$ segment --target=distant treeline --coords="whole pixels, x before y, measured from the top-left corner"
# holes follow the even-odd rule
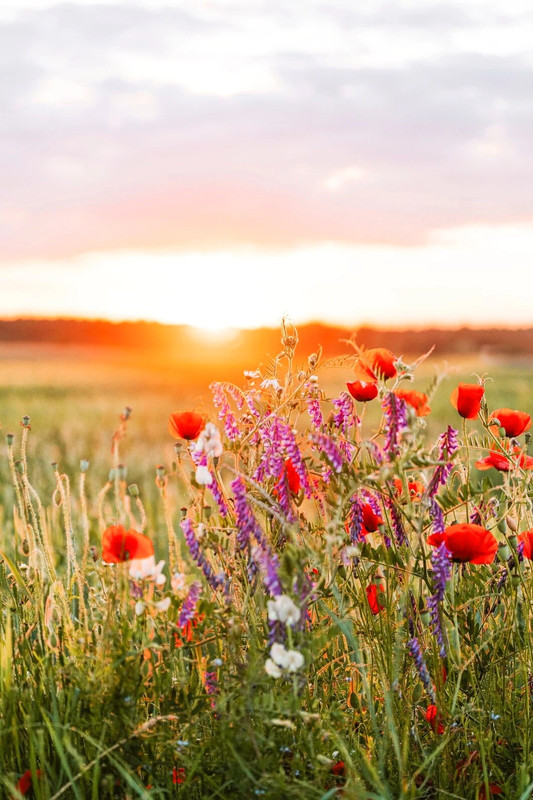
[[[520,329],[492,328],[476,329],[464,327],[457,329],[389,330],[364,327],[349,329],[314,323],[298,327],[299,340],[303,351],[309,354],[321,345],[326,356],[348,351],[347,346],[340,341],[354,336],[358,344],[367,347],[386,346],[398,354],[422,353],[434,346],[437,354],[462,354],[479,352],[525,356],[533,355],[533,327]],[[191,347],[191,329],[184,326],[165,325],[151,322],[123,322],[117,323],[101,320],[63,319],[19,319],[15,320],[0,320],[0,342],[38,342],[42,343],[136,348],[146,350],[177,351]],[[229,344],[224,336],[218,344],[215,336],[201,346],[213,353],[222,348],[225,356],[236,356],[241,349],[257,348],[257,352],[269,352],[273,355],[281,349],[279,329],[262,329],[241,331]]]

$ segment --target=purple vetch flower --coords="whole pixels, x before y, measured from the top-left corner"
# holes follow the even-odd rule
[[[197,604],[201,594],[202,588],[201,584],[198,582],[191,583],[191,585],[181,607],[180,614],[177,623],[178,627],[183,627],[192,620],[196,612]]]
[[[228,508],[221,489],[215,474],[213,470],[210,470],[211,482],[208,487],[214,498],[218,506],[220,513],[222,517],[226,517],[228,513]]]
[[[445,524],[442,510],[437,501],[435,497],[431,497],[430,504],[430,515],[432,520],[434,533],[443,533],[445,529]]]
[[[216,575],[201,550],[199,542],[195,534],[193,526],[190,519],[186,517],[181,521],[181,527],[187,544],[192,557],[201,570],[212,589],[216,590],[223,586],[225,590],[229,583],[226,577],[223,573]]]
[[[336,428],[340,431],[342,435],[346,436],[349,429],[355,422],[354,405],[353,399],[351,397],[347,392],[342,391],[337,398],[333,399],[333,404],[336,409],[336,412],[333,417],[333,422]]]
[[[449,425],[446,431],[438,438],[438,461],[444,461],[450,458],[458,449],[458,432]],[[453,467],[453,463],[449,462],[448,463],[437,466],[428,486],[426,494],[430,497],[434,497],[440,486],[445,485]]]
[[[228,401],[226,397],[224,389],[227,389],[227,385],[216,382],[212,382],[209,387],[213,395],[213,402],[218,411],[218,418],[223,421],[224,427],[226,434],[230,440],[235,440],[241,435],[235,418],[232,412]]]
[[[262,574],[265,586],[272,597],[277,597],[283,594],[282,587],[278,572],[279,566],[279,561],[277,555],[273,554],[268,544],[265,548],[258,546],[254,547],[251,552],[252,558]]]
[[[216,671],[205,671],[204,676],[204,687],[208,695],[213,695],[219,693],[219,689],[217,675]]]
[[[353,544],[364,541],[364,537],[361,534],[363,526],[363,504],[357,495],[353,495],[351,501],[351,506],[349,514],[349,529],[350,539]]]
[[[469,518],[470,523],[473,524],[478,525],[482,525],[482,521],[481,510],[479,507],[475,506]]]
[[[439,603],[441,603],[445,596],[446,584],[450,577],[451,573],[451,556],[444,542],[440,546],[433,549],[431,555],[432,570],[435,592],[428,600],[428,608],[430,612],[431,622],[439,647],[439,654],[443,659],[446,655],[446,650],[439,612]]]
[[[246,488],[243,480],[239,475],[231,482],[231,487],[234,494],[235,502],[235,508],[237,527],[237,543],[240,550],[245,550],[250,548],[251,544],[251,538],[255,539],[261,547],[269,547],[266,538],[249,505],[246,492]]]
[[[306,626],[310,626],[311,620],[308,607],[309,603],[315,600],[316,596],[313,592],[316,584],[307,574],[303,573],[293,582],[293,592],[298,599],[301,612],[301,616],[299,621],[294,627],[303,631]]]
[[[320,391],[316,380],[311,380],[305,383],[307,408],[310,418],[315,429],[318,431],[323,427],[324,421],[320,403]]]
[[[389,497],[385,496],[384,501],[386,506],[389,511],[391,520],[391,526],[393,530],[397,544],[401,546],[408,543],[408,538],[405,532],[400,513],[393,500]]]
[[[325,455],[336,474],[341,472],[344,464],[344,459],[343,455],[331,438],[324,434],[312,434],[310,438]]]
[[[295,437],[295,433],[289,425],[282,424],[280,427],[281,433],[281,438],[286,455],[291,461],[295,471],[298,474],[305,497],[309,498],[312,494],[312,488],[310,484],[306,467]]]
[[[289,483],[286,469],[283,463],[281,473],[274,488],[274,492],[276,496],[281,509],[289,522],[293,522],[295,518],[291,505]]]
[[[427,692],[433,703],[436,701],[434,690],[428,670],[421,652],[419,643],[417,638],[413,637],[407,642],[407,647],[413,658],[420,678]]]
[[[276,642],[280,643],[284,643],[287,637],[286,626],[278,620],[268,620],[268,626],[269,632],[268,637],[268,641],[269,647]]]
[[[405,401],[397,396],[394,392],[388,392],[383,399],[382,407],[384,412],[385,434],[385,441],[384,450],[389,455],[389,459],[398,455],[399,451],[399,442],[401,434],[407,427],[407,414]]]

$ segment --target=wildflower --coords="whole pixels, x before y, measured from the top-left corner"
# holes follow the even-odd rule
[[[174,767],[172,774],[173,784],[182,784],[185,782],[186,776],[185,768],[181,767]]]
[[[291,459],[287,459],[284,464],[285,468],[285,473],[287,477],[290,492],[295,495],[300,491],[301,483],[300,477],[294,466],[294,465]]]
[[[394,392],[390,392],[385,395],[382,405],[384,414],[385,443],[384,448],[391,458],[399,453],[399,440],[402,433],[407,427],[406,406],[405,401],[397,396]]]
[[[439,547],[444,542],[453,562],[467,562],[475,564],[489,564],[493,562],[498,546],[498,542],[492,534],[481,526],[469,523],[458,523],[445,528],[444,532],[431,534],[427,540],[428,544]]]
[[[268,616],[269,620],[281,622],[292,627],[298,623],[301,616],[301,612],[292,599],[286,595],[281,594],[273,600],[269,600],[267,604],[268,610]]]
[[[397,397],[403,400],[414,409],[418,417],[429,415],[432,410],[428,404],[428,397],[426,394],[412,390],[413,391],[397,389],[394,393]]]
[[[378,613],[386,607],[379,602],[378,595],[378,591],[384,592],[384,588],[381,584],[377,585],[373,583],[366,586],[366,594],[367,598],[372,614],[375,615],[380,614]]]
[[[489,796],[491,797],[503,794],[503,791],[499,785],[494,783],[489,783]],[[487,800],[486,789],[485,791],[485,786],[481,786],[479,793],[479,800]]]
[[[473,419],[477,417],[481,406],[481,401],[484,394],[484,387],[480,384],[473,384],[459,383],[458,387],[455,388],[450,397],[450,401],[453,406],[464,419]]]
[[[197,466],[195,474],[195,482],[201,486],[210,486],[213,480],[211,473],[207,465],[201,464]]]
[[[225,578],[224,574],[219,574],[215,575],[210,565],[201,550],[199,541],[189,518],[185,517],[181,523],[181,527],[190,552],[193,559],[203,572],[205,577],[212,589],[216,590],[222,586],[225,582]]]
[[[107,528],[104,532],[102,538],[102,560],[108,563],[120,563],[131,559],[136,560],[147,558],[154,555],[154,547],[152,541],[146,536],[132,529],[126,531],[122,525],[115,525]]]
[[[254,563],[262,572],[264,583],[271,596],[276,598],[282,595],[282,589],[280,579],[278,574],[279,564],[278,556],[272,552],[269,546],[265,544],[265,547],[257,546],[251,549],[251,555]]]
[[[223,449],[220,432],[216,426],[209,421],[198,437],[195,447],[196,452],[204,452],[209,457],[220,457],[223,453]]]
[[[439,653],[442,658],[446,657],[446,652],[443,633],[439,613],[439,603],[443,601],[445,594],[446,584],[450,577],[451,572],[450,561],[450,554],[444,541],[440,546],[434,549],[431,554],[431,558],[435,591],[433,595],[428,599],[428,607],[430,611],[432,624],[439,646]]]
[[[418,481],[409,481],[407,485],[409,497],[411,501],[419,501],[424,493],[425,491],[425,485]],[[400,479],[396,478],[394,481],[394,486],[398,497],[401,497],[404,491],[404,484]]]
[[[531,426],[531,419],[530,415],[524,412],[512,410],[508,408],[501,408],[492,412],[489,418],[489,423],[491,419],[496,419],[500,422],[500,427],[504,429],[506,437],[516,437],[528,430]]]
[[[438,437],[438,461],[446,460],[456,452],[458,448],[457,431],[449,425],[446,431]],[[427,488],[427,493],[429,497],[433,497],[437,493],[439,486],[445,484],[452,470],[452,462],[437,466]]]
[[[30,790],[32,786],[32,773],[30,769],[29,769],[24,772],[15,785],[15,789],[22,795],[26,795]],[[35,775],[36,778],[40,779],[42,775],[41,770],[36,770]]]
[[[333,764],[330,771],[333,775],[338,776],[344,776],[345,774],[345,763],[341,760]]]
[[[349,392],[354,399],[359,402],[367,402],[376,398],[378,394],[378,388],[375,382],[371,381],[357,380],[355,381],[346,383]]]
[[[226,390],[235,401],[238,407],[241,408],[244,400],[238,390],[230,384],[222,384],[214,381],[209,387],[213,394],[213,402],[218,411],[218,418],[223,421],[226,435],[232,441],[240,437],[240,432],[234,415],[231,409],[225,393]]]
[[[194,582],[190,587],[188,593],[183,602],[177,624],[182,630],[187,624],[191,622],[195,614],[198,601],[200,597],[202,589],[200,582]]]
[[[506,454],[503,451],[491,450],[489,456],[479,460],[474,465],[480,470],[487,470],[491,468],[507,472],[513,468],[518,467],[527,470],[533,469],[533,457],[527,456],[523,453],[520,447],[515,447]]]
[[[522,551],[523,557],[529,560],[533,559],[533,529],[529,529],[519,534],[517,538],[520,543],[523,543],[523,547]]]
[[[265,379],[260,383],[261,388],[267,389],[271,388],[278,392],[282,392],[282,387],[278,379],[275,378],[271,379]]]
[[[186,411],[184,412],[177,412],[170,415],[168,425],[170,435],[176,438],[180,438],[188,440],[196,440],[205,424],[205,417],[197,412]]]
[[[391,525],[395,535],[398,546],[399,545],[407,544],[408,540],[402,521],[401,514],[396,505],[389,497],[385,497],[385,504],[389,511],[391,519]]]
[[[397,372],[396,365],[398,359],[391,351],[385,348],[375,348],[364,351],[357,358],[354,368],[355,376],[358,380],[376,382],[380,377],[385,380],[396,376]]]
[[[278,643],[274,643],[271,648],[270,652],[271,658],[266,660],[265,669],[271,677],[281,677],[281,669],[291,673],[297,672],[304,664],[304,657],[299,651],[293,650],[286,650],[283,644]]]
[[[146,607],[144,602],[140,600],[135,603],[135,608],[134,608],[136,616],[140,616],[144,613],[145,607]]]
[[[425,718],[429,723],[435,733],[443,734],[445,729],[443,723],[440,721],[437,706],[431,703],[427,708],[425,714]]]
[[[307,390],[306,397],[307,406],[309,415],[315,429],[320,430],[323,425],[324,420],[320,404],[320,390],[317,381],[316,376],[313,376],[305,385],[305,389]]]
[[[310,437],[317,446],[324,454],[330,463],[333,469],[336,473],[340,473],[343,467],[344,461],[343,455],[331,438],[323,434],[312,434]]]
[[[179,572],[175,572],[171,578],[171,587],[174,593],[178,593],[185,588],[185,574]]]
[[[166,580],[166,576],[162,574],[162,570],[165,564],[164,560],[159,561],[157,565],[155,563],[155,557],[153,555],[142,559],[131,559],[129,562],[129,574],[131,579],[135,581],[146,580],[153,580],[158,586],[162,586]]]
[[[362,534],[364,537],[367,533],[371,533],[377,531],[380,525],[383,524],[383,519],[372,507],[369,503],[364,503],[362,507]]]
[[[168,598],[168,596],[154,604],[155,609],[159,612],[163,612],[167,611],[170,606],[171,601],[169,596]]]
[[[420,650],[420,646],[417,637],[413,637],[407,642],[407,647],[413,658],[421,680],[428,694],[433,701],[435,700],[435,696],[430,676],[422,654]]]

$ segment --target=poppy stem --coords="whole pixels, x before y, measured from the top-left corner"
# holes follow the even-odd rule
[[[470,484],[470,471],[469,448],[466,419],[464,417],[462,421],[464,443],[466,456],[465,460],[466,480],[465,494],[466,512],[466,521],[468,522],[470,518],[469,515],[469,506]]]

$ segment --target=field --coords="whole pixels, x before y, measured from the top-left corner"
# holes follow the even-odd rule
[[[186,369],[179,360],[122,349],[36,344],[1,345],[0,417],[3,434],[15,439],[0,463],[2,642],[0,650],[0,784],[5,798],[270,798],[391,800],[504,797],[525,800],[533,796],[531,603],[533,584],[525,534],[532,526],[530,475],[522,431],[513,438],[487,425],[487,412],[504,407],[532,413],[533,363],[475,356],[425,360],[399,388],[428,393],[432,413],[418,417],[410,403],[392,398],[398,375],[375,374],[380,399],[353,405],[345,389],[359,363],[334,359],[316,371],[305,353],[293,352],[289,336],[277,362],[260,352],[252,364],[230,364],[228,375],[245,393],[219,385],[217,411],[208,385],[225,371],[221,361]],[[169,414],[192,410],[215,423],[223,438],[205,439],[191,461],[187,436],[169,435]],[[457,524],[471,526],[484,530],[480,561],[425,541]],[[479,415],[463,420],[448,399],[459,382],[474,384],[488,375]],[[133,566],[118,527],[140,531],[127,547],[154,548],[162,569]],[[484,472],[473,466],[492,449],[502,453],[505,467]],[[261,367],[261,376],[246,380],[241,371]],[[448,428],[450,424],[460,432],[456,447]],[[421,355],[403,355],[407,365]]]

